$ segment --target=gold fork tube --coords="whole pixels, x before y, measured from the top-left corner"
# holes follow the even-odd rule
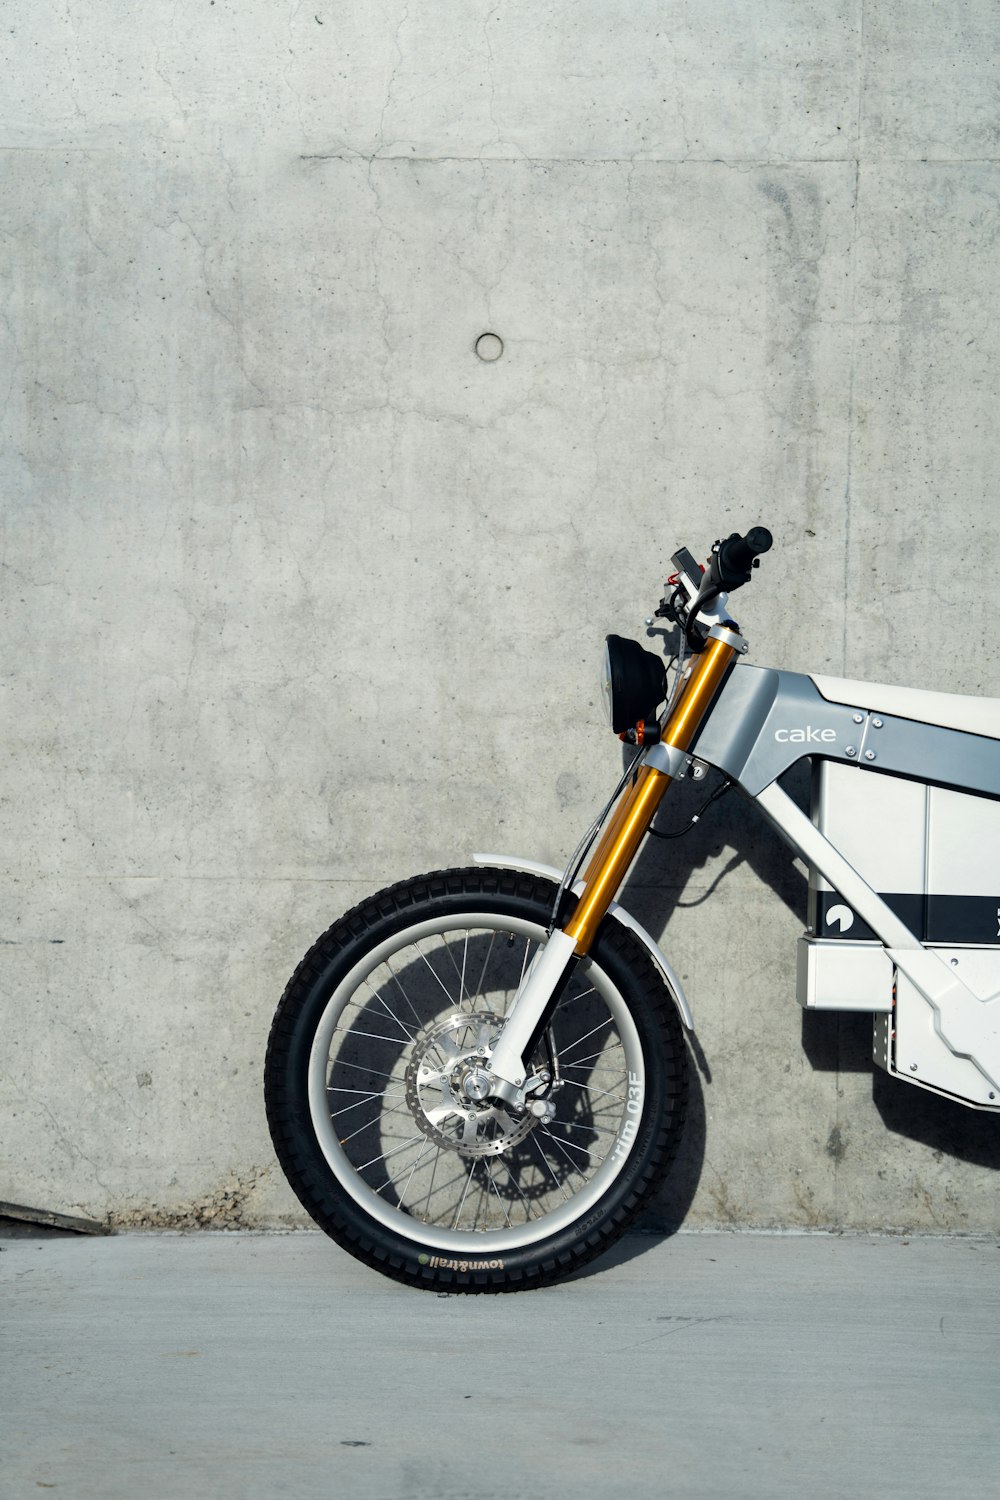
[[[584,889],[574,914],[563,931],[576,942],[575,953],[579,956],[588,952],[599,926],[626,875],[673,777],[646,764],[639,770],[634,785],[624,794],[596,847],[584,874]],[[684,752],[692,742],[737,652],[730,643],[713,638],[699,658],[661,733],[662,742]]]
[[[585,889],[572,918],[563,931],[576,942],[575,954],[581,955],[588,951],[598,927],[621,884],[672,778],[664,772],[645,766],[640,770],[635,784],[624,798],[584,877]]]
[[[712,637],[702,653],[683,693],[662,730],[662,741],[677,749],[686,751],[694,738],[737,652],[734,645]]]

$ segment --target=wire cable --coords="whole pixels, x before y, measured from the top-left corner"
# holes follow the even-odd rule
[[[675,831],[662,831],[650,826],[648,832],[656,837],[664,839],[673,839],[681,837],[688,833],[699,821],[709,807],[727,793],[733,787],[733,782],[727,778],[720,787],[716,788],[684,827]]]

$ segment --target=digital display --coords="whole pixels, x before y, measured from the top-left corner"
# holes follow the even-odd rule
[[[671,560],[678,572],[684,576],[697,592],[701,586],[703,570],[687,548],[682,547],[673,555]]]

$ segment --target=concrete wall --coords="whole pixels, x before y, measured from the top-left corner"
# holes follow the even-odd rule
[[[261,1062],[272,1007],[302,950],[347,904],[386,881],[498,847],[563,861],[620,765],[596,698],[599,646],[607,630],[638,634],[678,541],[702,552],[721,530],[764,521],[777,542],[739,614],[757,662],[1000,696],[996,514],[999,370],[997,16],[992,1],[788,0],[611,3],[363,0],[13,3],[5,12],[2,253],[3,860],[0,1198],[126,1222],[270,1223],[301,1219],[273,1161],[261,1110]],[[802,1017],[794,997],[794,946],[804,918],[804,879],[759,821],[728,801],[689,841],[647,851],[628,899],[663,940],[690,988],[705,1062],[689,1141],[662,1208],[698,1223],[978,1228],[996,1226],[1000,1125],[870,1073],[868,1018]],[[473,346],[486,329],[505,339],[503,359],[482,363]]]

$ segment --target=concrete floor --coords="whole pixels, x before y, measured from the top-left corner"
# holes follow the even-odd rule
[[[979,1239],[682,1234],[667,1240],[634,1237],[596,1269],[568,1284],[520,1296],[485,1299],[411,1292],[367,1271],[318,1234],[146,1234],[97,1239],[21,1233],[0,1245],[3,1357],[0,1366],[0,1493],[13,1500],[50,1488],[81,1500],[186,1497],[361,1497],[510,1500],[541,1495],[731,1497],[936,1497],[994,1493],[1000,1458],[1000,1243]]]

